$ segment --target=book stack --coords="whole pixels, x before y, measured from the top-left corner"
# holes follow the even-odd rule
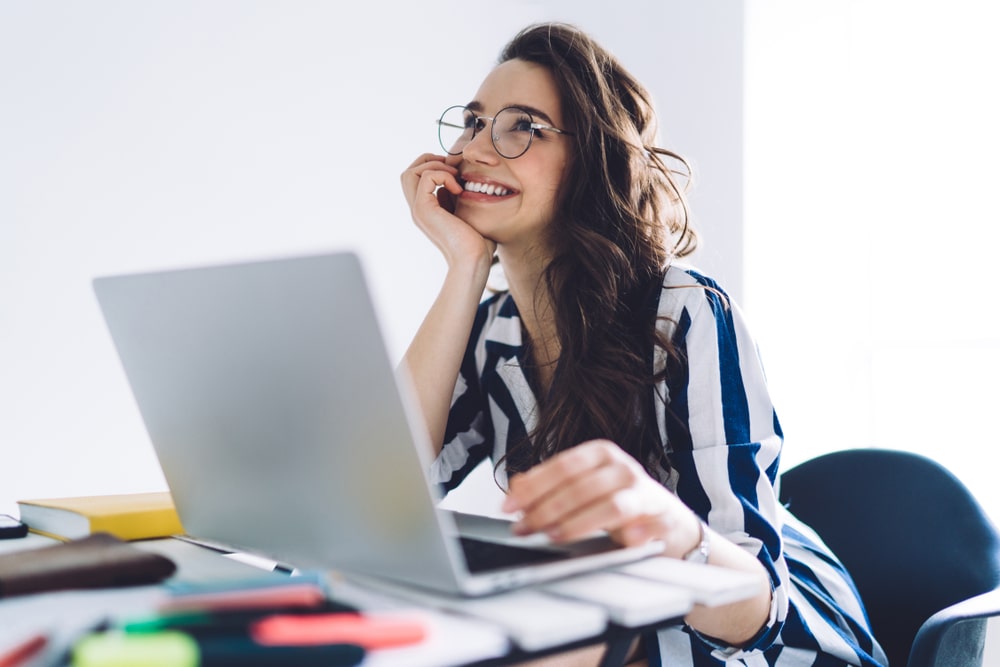
[[[25,500],[17,501],[21,521],[27,525],[30,531],[64,541],[76,539],[97,533],[107,533],[126,541],[166,537],[184,533],[183,528],[169,492],[155,492]]]

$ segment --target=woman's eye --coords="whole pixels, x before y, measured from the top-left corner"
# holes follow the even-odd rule
[[[510,118],[505,118],[503,125],[506,132],[518,133],[521,132],[532,132],[532,121],[530,117],[522,116]]]

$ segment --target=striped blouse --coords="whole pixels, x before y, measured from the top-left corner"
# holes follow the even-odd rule
[[[747,647],[731,647],[684,626],[668,628],[646,638],[649,665],[690,666],[730,664],[781,666],[886,665],[884,653],[872,637],[864,610],[848,574],[816,535],[778,502],[775,486],[783,436],[770,399],[757,350],[739,310],[713,281],[692,270],[673,266],[666,271],[658,305],[659,326],[671,337],[687,365],[657,386],[657,417],[662,441],[666,443],[673,470],[661,474],[659,479],[717,532],[756,556],[769,574],[773,592],[769,620]],[[519,363],[523,351],[520,320],[515,303],[506,291],[485,300],[479,308],[454,393],[443,448],[432,466],[432,477],[449,491],[485,458],[500,460],[508,445],[519,441],[535,427],[536,400]],[[659,349],[654,362],[663,366],[663,353]],[[496,472],[502,485],[506,482],[502,468]]]

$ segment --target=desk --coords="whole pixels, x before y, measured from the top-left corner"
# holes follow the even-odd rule
[[[330,597],[365,610],[417,609],[426,616],[431,631],[428,641],[416,646],[370,652],[364,667],[442,667],[464,665],[493,666],[599,643],[608,643],[604,665],[621,665],[629,642],[641,631],[678,623],[695,603],[722,604],[751,596],[756,591],[752,576],[708,566],[655,558],[605,571],[587,574],[533,588],[517,590],[485,598],[465,599],[438,595],[363,578],[326,573]],[[50,632],[50,646],[31,663],[32,667],[57,667],[74,639],[100,620],[140,616],[150,612],[168,596],[164,586],[147,586],[106,591],[73,591],[0,600],[0,649],[6,636],[27,635],[37,628]],[[270,571],[270,562],[237,554],[226,554],[173,538],[132,543],[140,548],[156,551],[172,559],[179,566],[172,579],[179,582],[202,583],[267,578],[288,580],[288,573]],[[0,551],[52,544],[48,539],[32,534],[22,540],[0,542]]]

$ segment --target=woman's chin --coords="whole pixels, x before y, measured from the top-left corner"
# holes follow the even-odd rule
[[[471,227],[480,234],[486,238],[493,240],[495,235],[498,230],[498,226],[495,220],[487,220],[487,216],[477,215],[475,211],[463,210],[457,206],[455,213],[456,216],[463,220]]]

